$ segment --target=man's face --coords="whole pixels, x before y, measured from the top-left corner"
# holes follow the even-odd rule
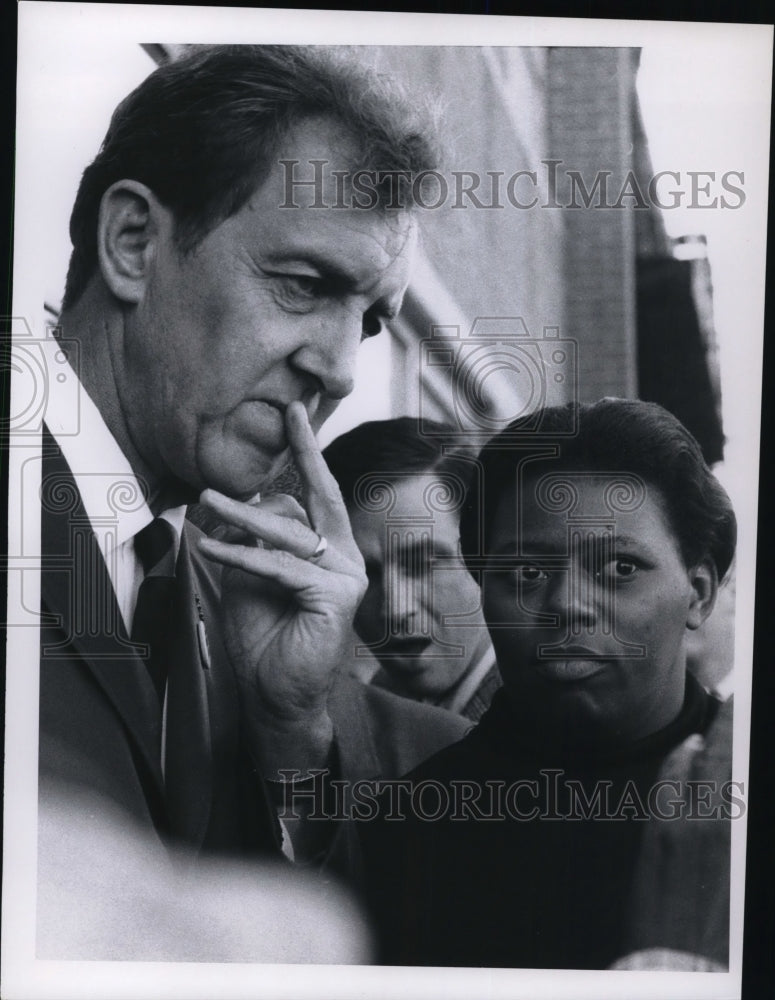
[[[294,158],[310,173],[309,159],[327,159],[325,199],[328,206],[336,201],[329,170],[350,168],[353,144],[332,123],[310,119],[289,132],[267,178],[240,211],[214,228],[191,254],[181,256],[169,234],[157,240],[145,298],[130,316],[118,370],[119,398],[135,448],[160,479],[179,481],[196,493],[207,486],[241,499],[255,494],[282,465],[286,448],[283,411],[291,401],[302,400],[316,430],[352,388],[355,356],[362,339],[379,331],[381,321],[397,313],[406,287],[416,236],[414,219],[407,213],[340,209],[280,208],[286,196],[279,159]]]
[[[605,502],[606,492],[615,478],[596,476],[573,480],[579,499],[573,510],[574,526],[566,513],[549,510],[537,499],[534,480],[523,483],[519,504],[515,488],[505,493],[497,509],[487,570],[483,574],[484,609],[506,689],[517,712],[536,733],[549,733],[567,743],[635,739],[662,728],[679,712],[683,700],[685,663],[684,642],[693,590],[691,573],[685,566],[658,492],[648,487],[644,503],[635,510],[611,515]],[[641,656],[628,656],[635,645],[643,648]],[[606,520],[613,525],[613,532],[601,526]],[[497,557],[502,557],[503,567],[495,569]]]
[[[356,630],[402,693],[414,698],[438,698],[451,688],[490,644],[481,614],[479,590],[460,559],[458,549],[458,513],[429,511],[425,498],[440,482],[431,474],[393,481],[396,500],[388,515],[351,508],[350,512],[353,535],[364,557],[369,585],[355,619]]]

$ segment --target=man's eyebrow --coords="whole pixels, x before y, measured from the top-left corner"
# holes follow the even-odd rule
[[[624,547],[632,547],[636,548],[645,547],[643,540],[634,536],[624,535],[619,535],[613,534],[612,539],[615,548]]]
[[[264,262],[270,266],[306,265],[314,267],[322,278],[333,282],[337,291],[344,292],[357,291],[360,283],[360,276],[328,258],[312,250],[292,250],[285,253],[269,254]],[[378,298],[370,308],[370,312],[388,321],[395,318],[400,310],[400,301],[403,297],[396,294]]]

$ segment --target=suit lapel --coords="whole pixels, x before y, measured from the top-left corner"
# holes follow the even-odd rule
[[[341,772],[354,780],[380,778],[382,771],[369,721],[363,685],[358,681],[342,674],[336,680],[329,696],[328,706],[336,735]]]
[[[197,595],[185,531],[181,539],[174,613],[170,623],[173,650],[168,667],[168,697],[166,747],[166,790],[161,768],[162,721],[157,693],[145,665],[128,638],[104,558],[82,504],[73,475],[54,440],[47,431],[44,435],[41,495],[42,511],[42,559],[41,592],[43,609],[61,630],[61,641],[43,646],[40,657],[48,663],[73,659],[73,651],[98,682],[126,726],[159,790],[166,797],[171,831],[193,846],[200,847],[206,834],[211,805],[213,772],[208,707],[209,668],[204,631],[197,608]]]
[[[82,504],[74,478],[62,454],[47,430],[43,440],[41,499],[42,538],[41,589],[43,609],[51,615],[62,631],[62,642],[45,645],[41,650],[41,658],[49,664],[72,659],[74,651],[99,684],[126,725],[159,789],[163,787],[160,763],[161,721],[157,696],[147,670],[128,638],[100,548]]]

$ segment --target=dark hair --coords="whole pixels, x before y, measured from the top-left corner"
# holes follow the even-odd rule
[[[437,165],[432,122],[416,100],[409,101],[395,83],[370,71],[351,57],[323,47],[251,46],[209,46],[157,69],[117,106],[97,157],[83,174],[71,216],[70,233],[73,247],[62,308],[71,307],[83,292],[97,264],[96,235],[100,203],[107,188],[123,178],[145,183],[175,215],[177,245],[182,252],[192,251],[210,230],[240,209],[269,171],[271,159],[289,128],[307,117],[333,118],[349,132],[360,150],[358,169],[407,172],[412,177]],[[380,205],[386,204],[387,188],[375,185]],[[412,205],[404,190],[403,207]]]
[[[410,417],[401,417],[384,420],[366,422],[341,435],[324,449],[323,455],[339,487],[346,505],[352,508],[356,503],[358,482],[370,474],[380,474],[389,479],[399,480],[420,473],[446,475],[453,476],[461,488],[460,499],[469,482],[474,465],[475,452],[457,448],[444,449],[445,436],[451,442],[454,438],[454,429],[437,422]]]
[[[487,554],[491,543],[491,526],[495,509],[505,490],[514,486],[516,469],[525,456],[525,444],[531,443],[556,449],[556,457],[541,459],[542,469],[547,463],[558,469],[635,474],[660,492],[685,565],[689,568],[708,556],[714,561],[720,581],[725,575],[735,554],[736,520],[728,495],[705,463],[698,443],[680,421],[658,404],[607,397],[592,404],[572,404],[548,408],[513,422],[485,445],[479,456],[481,486],[474,482],[466,495],[461,520],[461,545],[464,558]],[[536,437],[535,428],[540,428],[540,438]]]

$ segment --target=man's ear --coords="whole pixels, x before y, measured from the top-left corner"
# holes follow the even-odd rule
[[[115,183],[105,191],[101,201],[98,221],[97,246],[99,265],[105,283],[118,299],[128,304],[135,304],[142,300],[145,293],[151,265],[160,239],[171,234],[172,216],[147,186],[134,180],[122,180]]]
[[[714,607],[718,590],[718,575],[715,565],[711,559],[706,559],[690,570],[689,575],[692,591],[686,624],[687,628],[694,630],[698,628],[710,614]]]

